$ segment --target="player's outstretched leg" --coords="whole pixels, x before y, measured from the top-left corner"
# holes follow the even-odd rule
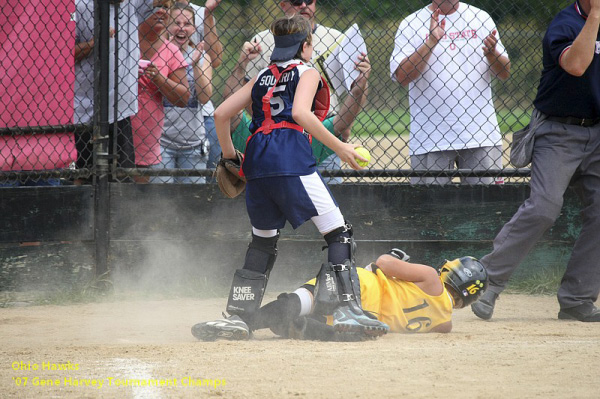
[[[244,268],[236,270],[228,299],[227,311],[231,316],[216,320],[196,324],[192,328],[192,334],[198,339],[205,341],[212,341],[217,339],[238,340],[248,340],[251,334],[249,326],[261,305],[268,278],[276,259],[277,249],[278,232],[273,229],[274,236],[268,237],[261,237],[254,234],[246,254]]]
[[[339,332],[362,332],[370,336],[378,336],[386,334],[390,329],[386,324],[367,314],[361,309],[360,284],[354,263],[354,253],[355,245],[352,235],[352,226],[347,223],[344,227],[337,228],[324,236],[328,244],[328,263],[323,264],[317,278],[315,289],[316,312],[323,314],[333,314],[333,328]]]

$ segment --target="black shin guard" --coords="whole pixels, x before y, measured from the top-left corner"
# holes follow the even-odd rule
[[[337,269],[337,277],[338,275],[340,297],[341,301],[346,303],[355,313],[360,313],[362,309],[360,287],[360,283],[356,269],[353,263],[347,260],[343,265],[334,265]]]
[[[355,253],[356,246],[352,235],[352,227],[349,223],[325,235],[325,239],[328,244],[328,263],[322,265],[321,269],[317,277],[317,282],[315,286],[315,313],[320,314],[331,314],[335,308],[343,302],[347,303],[351,308],[357,312],[361,312],[360,284],[354,263]]]
[[[269,275],[275,262],[277,254],[277,242],[279,234],[273,237],[267,238],[260,237],[253,234],[252,241],[249,245],[246,255],[244,268],[236,270],[229,295],[227,307],[227,312],[233,315],[239,315],[247,322],[251,320],[253,315],[260,307],[264,294],[268,280]]]

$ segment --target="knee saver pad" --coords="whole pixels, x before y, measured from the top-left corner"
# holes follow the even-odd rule
[[[268,279],[268,275],[251,270],[245,269],[239,269],[235,272],[227,304],[227,313],[234,315],[250,315],[256,312],[259,308],[261,304]]]

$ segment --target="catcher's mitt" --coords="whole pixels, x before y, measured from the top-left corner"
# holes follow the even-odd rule
[[[240,175],[240,170],[243,159],[243,154],[236,149],[236,159],[228,159],[222,158],[220,159],[216,169],[215,174],[219,188],[224,195],[229,198],[235,198],[244,191],[246,183],[246,179]]]

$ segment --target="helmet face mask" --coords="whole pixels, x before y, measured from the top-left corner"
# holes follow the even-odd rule
[[[455,302],[454,307],[459,308],[466,307],[477,300],[487,287],[487,272],[481,263],[475,258],[467,256],[446,262],[440,269],[440,277],[453,297]]]

